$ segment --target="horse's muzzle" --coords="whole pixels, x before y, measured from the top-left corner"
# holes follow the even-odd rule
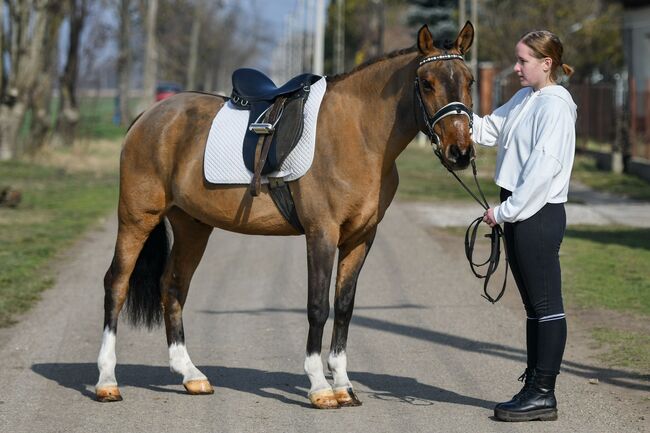
[[[469,164],[474,154],[473,147],[471,146],[461,149],[457,144],[453,144],[449,146],[446,157],[449,162],[454,169],[462,169],[466,168]]]

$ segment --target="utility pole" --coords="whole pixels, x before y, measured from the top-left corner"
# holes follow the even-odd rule
[[[314,40],[313,74],[323,75],[324,71],[323,65],[324,49],[325,11],[325,0],[316,0],[316,32]]]

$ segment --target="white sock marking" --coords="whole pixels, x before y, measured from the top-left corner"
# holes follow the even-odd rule
[[[169,359],[171,371],[183,375],[183,383],[193,380],[207,380],[206,376],[201,373],[193,364],[191,360],[184,344],[173,343],[173,344],[169,346]]]
[[[334,389],[343,388],[351,388],[352,386],[349,380],[347,373],[347,356],[344,351],[337,354],[331,351],[328,358],[328,366],[333,375],[334,382],[333,387]]]
[[[117,383],[114,372],[116,364],[116,355],[115,351],[116,339],[116,335],[106,327],[104,331],[97,363],[99,370],[99,379],[96,387],[98,388],[108,386],[117,386]]]
[[[311,355],[307,355],[304,362],[304,369],[309,378],[311,385],[309,393],[323,390],[331,387],[325,378],[323,370],[323,366],[320,354],[313,354]]]

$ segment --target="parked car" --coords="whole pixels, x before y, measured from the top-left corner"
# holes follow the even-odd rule
[[[173,95],[182,91],[182,87],[180,84],[172,82],[160,82],[156,87],[156,102],[167,98]]]

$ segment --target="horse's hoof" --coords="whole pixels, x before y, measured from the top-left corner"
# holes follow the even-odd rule
[[[113,402],[122,401],[122,397],[119,390],[118,386],[105,386],[107,387],[96,388],[96,397],[97,401],[102,402]]]
[[[332,389],[325,389],[323,390],[314,392],[309,394],[308,396],[313,407],[319,409],[336,409],[340,407]]]
[[[351,387],[340,388],[334,389],[334,395],[338,403],[342,407],[349,407],[360,406],[363,404],[356,395]]]
[[[191,380],[183,384],[188,394],[195,395],[206,395],[213,394],[214,390],[212,386],[208,380]]]

